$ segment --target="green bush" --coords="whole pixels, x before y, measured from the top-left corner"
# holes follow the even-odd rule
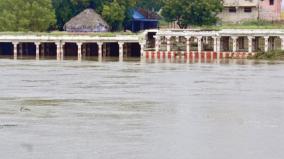
[[[284,60],[284,51],[280,50],[272,50],[265,53],[266,52],[259,52],[254,56],[250,58],[252,59],[257,59],[272,60]]]

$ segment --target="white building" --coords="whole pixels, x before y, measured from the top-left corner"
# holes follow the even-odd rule
[[[281,16],[281,8],[282,0],[223,0],[224,8],[223,12],[219,14],[219,18],[224,22],[239,22],[249,20],[255,20],[259,19],[271,21],[275,21],[280,20]]]

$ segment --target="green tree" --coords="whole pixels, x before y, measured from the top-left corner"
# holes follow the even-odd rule
[[[122,24],[119,23],[118,26],[120,27],[113,25],[112,19],[110,22],[110,19],[105,16],[104,17],[108,23],[112,26],[113,26],[113,31],[119,30],[128,23],[131,18],[133,9],[136,5],[139,0],[105,0],[104,2],[103,9],[104,10],[106,5],[108,9],[112,4],[112,8],[110,8],[110,13],[111,11],[113,15],[114,13],[113,17],[117,17],[120,22],[121,19],[116,15],[121,15],[122,11],[124,15],[123,17]],[[111,9],[114,9],[115,6],[116,10],[115,11]],[[118,10],[118,7],[120,7],[120,10]],[[120,13],[115,13],[115,12],[119,12]],[[119,6],[117,5],[118,3],[119,5]],[[106,14],[105,12],[104,14]]]
[[[121,29],[125,18],[125,7],[121,5],[115,0],[114,1],[108,4],[104,5],[102,15],[104,19],[108,22],[111,27],[113,31]]]
[[[117,0],[118,3],[125,8],[124,11],[124,17],[125,17],[122,24],[124,25],[122,26],[126,26],[129,21],[131,18],[133,12],[133,8],[138,4],[136,3],[140,0]]]
[[[139,7],[153,11],[159,11],[163,5],[163,0],[140,0],[139,2],[138,0],[137,7]]]
[[[217,18],[218,13],[222,11],[223,6],[221,0],[165,0],[165,4],[162,8],[162,14],[165,18],[167,22],[168,21],[171,22],[176,21],[180,28],[186,28],[191,25],[199,25],[197,26],[206,25],[210,25],[215,24],[218,20],[218,16]]]
[[[56,21],[55,16],[54,10],[52,7],[51,0],[1,0],[0,3],[0,20],[1,24],[0,27],[0,31],[46,31],[52,27],[53,27]]]
[[[60,30],[62,30],[65,23],[71,19],[72,17],[76,15],[82,11],[87,8],[91,8],[96,10],[97,12],[101,14],[103,6],[103,4],[107,1],[105,0],[52,0],[52,3],[55,10],[57,23],[57,28]]]
[[[74,8],[70,0],[52,0],[52,4],[55,10],[56,17],[56,21],[57,29],[62,30],[65,23],[75,14],[74,12]]]
[[[103,14],[103,10],[105,9],[104,13],[106,18],[106,21],[112,25],[111,22],[112,24],[114,20],[112,17],[117,17],[117,19],[120,23],[122,17],[123,17],[123,26],[128,21],[131,15],[131,12],[129,12],[136,4],[138,0],[115,0],[117,1],[111,0],[52,0],[53,4],[54,7],[56,12],[57,26],[59,30],[62,30],[65,23],[73,17],[82,11],[87,8],[91,8],[96,10],[96,12],[102,15]],[[121,29],[121,24],[117,26],[113,25],[113,29]],[[121,15],[122,11],[124,16],[118,17],[117,16],[117,15]],[[111,10],[114,9],[119,12],[117,13]],[[108,14],[110,13],[111,13],[115,15]],[[120,10],[116,9],[119,8]]]

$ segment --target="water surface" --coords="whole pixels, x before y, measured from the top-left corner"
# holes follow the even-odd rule
[[[0,64],[0,148],[1,158],[10,159],[43,159],[84,158],[111,159],[115,158],[124,159],[248,159],[284,159],[284,153],[284,63],[259,62],[242,60],[238,61],[215,61],[208,63],[192,62],[188,63],[170,62],[157,62],[141,60],[130,60],[130,62],[120,62],[110,60],[106,62],[86,61],[66,61],[60,62],[53,60],[7,60],[1,59]]]

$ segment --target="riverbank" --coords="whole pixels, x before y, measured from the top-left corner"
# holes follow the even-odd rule
[[[145,32],[134,34],[126,32],[118,33],[69,33],[65,32],[39,33],[0,33],[0,55],[14,56],[14,58],[25,56],[32,56],[38,59],[47,56],[51,56],[59,60],[69,56],[76,56],[80,61],[84,56],[98,57],[100,58],[104,56],[115,57],[120,57],[122,61],[124,57],[139,57],[148,56],[151,58],[174,58],[179,56],[189,58],[208,59],[231,58],[246,58],[253,55],[257,50],[254,48],[261,48],[262,52],[269,50],[281,50],[284,43],[284,29],[224,29],[219,31],[199,30],[190,29],[186,30],[179,29],[173,30],[168,30],[146,30]],[[275,55],[257,55],[256,58],[277,58],[279,54]],[[238,47],[243,45],[243,48]]]
[[[26,35],[44,36],[48,36],[46,35],[53,36],[59,36],[70,35],[68,36],[77,35],[86,35],[92,37],[112,37],[128,35],[138,35],[137,33],[127,32],[90,32],[80,32],[82,33],[74,32],[70,32],[58,31],[54,31],[52,32],[0,32],[0,36],[3,35],[21,36]]]
[[[267,21],[259,20],[261,21],[253,20],[251,21],[246,21],[238,23],[220,23],[215,25],[207,26],[191,26],[188,28],[193,29],[210,30],[214,30],[216,31],[224,29],[284,29],[284,22],[282,21],[274,21],[276,22]],[[166,29],[168,29],[170,25],[166,22],[162,20],[160,22],[160,27]],[[177,25],[174,26],[178,27]]]
[[[284,29],[284,23],[281,21],[273,22],[269,21],[265,21],[259,20],[261,21],[254,20],[256,21],[247,21],[240,23],[224,23],[218,26],[213,26],[213,28],[218,29]]]
[[[249,57],[249,59],[264,60],[284,60],[284,51],[278,50],[274,50],[276,51],[269,51],[265,53],[263,52],[259,52],[257,53],[253,56]]]

